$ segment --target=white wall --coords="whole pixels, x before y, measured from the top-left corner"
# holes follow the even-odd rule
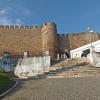
[[[71,50],[70,52],[71,58],[80,58],[82,53],[82,51],[87,50],[85,49],[90,49],[91,52],[93,48],[94,50],[94,48],[98,50],[97,47],[100,47],[100,40],[97,41],[90,44],[85,45],[76,49]]]
[[[85,45],[76,49],[70,51],[71,58],[81,58],[82,51],[87,50],[85,49],[90,49],[90,53],[87,57],[88,62],[89,62],[94,65],[95,64],[94,60],[97,58],[94,58],[94,55],[96,55],[92,52],[100,52],[100,40],[93,42],[90,44]]]
[[[43,71],[45,67],[46,68],[49,68],[50,66],[50,56],[45,56],[43,57],[26,57],[23,59],[19,59],[19,61],[16,67],[14,72],[16,76],[20,77],[20,78],[28,76],[26,77],[30,76],[33,76],[34,73],[39,71]]]

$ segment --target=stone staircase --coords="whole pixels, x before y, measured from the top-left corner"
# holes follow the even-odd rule
[[[100,76],[100,68],[95,68],[92,66],[87,64],[86,66],[86,64],[80,65],[82,64],[74,66],[70,67],[72,66],[68,67],[65,67],[59,70],[57,70],[53,73],[49,73],[47,76],[47,78],[58,78],[71,77],[80,77],[93,76]]]
[[[67,59],[60,62],[50,67],[46,68],[44,68],[44,70],[34,73],[35,74],[31,77],[30,78],[34,80],[46,78],[60,78],[75,77],[79,77],[94,76],[100,76],[100,68],[96,68],[87,63],[87,59],[85,58],[81,58],[83,59],[74,59],[70,60],[72,59]]]
[[[33,79],[37,78],[35,79],[50,78],[58,78],[73,77],[79,77],[92,76],[96,76],[100,75],[100,69],[98,69],[90,65],[86,62],[86,59],[82,58],[84,59],[77,59],[69,60],[71,59],[67,60],[64,60],[59,63],[54,65],[51,67],[50,67],[48,71],[43,73],[44,74],[38,74],[37,77],[33,78]]]
[[[75,65],[80,63],[84,63],[88,61],[87,60],[86,58],[79,58],[75,59],[67,59],[63,60],[58,63],[55,64],[51,67],[59,67],[70,66]]]

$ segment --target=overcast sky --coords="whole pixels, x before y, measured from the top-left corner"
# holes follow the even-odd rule
[[[57,24],[58,28],[58,33],[73,33],[87,31],[87,27],[91,27],[91,29],[97,32],[100,32],[100,0],[0,0],[0,22],[1,26],[3,24],[14,24],[31,25],[41,25],[46,22],[53,22],[53,21]]]

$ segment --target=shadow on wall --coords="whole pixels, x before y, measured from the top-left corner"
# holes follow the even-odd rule
[[[57,59],[51,59],[51,66],[58,63],[63,60],[68,59],[70,58],[70,54],[66,52],[62,51],[60,51],[57,55]]]
[[[64,51],[60,51],[59,54],[59,59],[65,59],[70,58],[70,54],[69,53]]]

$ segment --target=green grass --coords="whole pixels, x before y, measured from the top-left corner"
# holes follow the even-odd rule
[[[0,72],[0,94],[1,94],[14,85],[15,82],[12,80],[11,79],[12,76],[11,73],[8,73]]]

